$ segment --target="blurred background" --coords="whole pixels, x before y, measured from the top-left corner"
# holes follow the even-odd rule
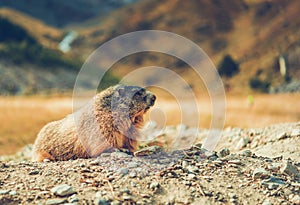
[[[227,104],[225,126],[260,127],[276,123],[300,121],[300,115],[300,17],[300,1],[296,0],[283,1],[279,0],[189,0],[185,1],[175,0],[53,0],[20,0],[16,1],[0,0],[0,155],[13,153],[26,144],[33,142],[38,132],[47,122],[59,119],[72,111],[72,91],[77,74],[87,57],[97,48],[105,42],[119,35],[134,31],[154,29],[174,32],[191,40],[204,50],[216,66],[222,78],[226,92]],[[118,82],[123,76],[140,67],[149,66],[157,66],[169,68],[184,78],[197,94],[202,111],[200,127],[208,128],[211,120],[210,103],[205,86],[195,76],[192,69],[183,61],[160,53],[146,52],[126,57],[112,67],[100,86],[100,90]],[[174,101],[162,91],[156,91],[162,100],[160,105],[168,114],[167,124],[176,124],[180,123],[176,109],[170,106]],[[146,76],[140,75],[140,80],[149,81]]]

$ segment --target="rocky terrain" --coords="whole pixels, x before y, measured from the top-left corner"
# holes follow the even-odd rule
[[[182,125],[175,127],[169,127],[157,137],[138,151],[133,156],[123,151],[116,150],[109,153],[104,153],[97,158],[58,162],[49,162],[37,163],[28,161],[31,146],[27,146],[24,150],[14,156],[2,156],[0,163],[0,204],[261,204],[265,205],[276,204],[300,204],[300,123],[293,123],[279,124],[263,128],[253,129],[228,128],[223,131],[222,138],[217,147],[215,152],[210,152],[200,147],[208,130],[199,130],[194,144],[187,149],[164,152],[165,145],[169,142],[168,138],[175,137],[179,130],[183,131],[186,140],[193,129]],[[156,133],[157,129],[155,126],[148,126],[148,132]]]

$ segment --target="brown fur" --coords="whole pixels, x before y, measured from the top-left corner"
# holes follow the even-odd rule
[[[69,115],[64,119],[47,124],[39,133],[34,145],[33,154],[33,161],[42,161],[47,159],[52,161],[94,157],[111,148],[125,148],[132,152],[136,150],[137,144],[137,138],[139,134],[138,129],[143,125],[143,114],[154,104],[155,96],[148,91],[136,86],[130,86],[119,85],[109,88],[99,93],[85,106],[76,112]]]

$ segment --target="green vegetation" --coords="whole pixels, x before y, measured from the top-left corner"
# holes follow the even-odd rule
[[[234,61],[230,55],[225,55],[218,67],[218,71],[221,76],[230,77],[231,77],[239,72],[239,65]]]
[[[257,77],[254,77],[249,80],[249,86],[254,90],[255,90],[266,93],[270,91],[269,90],[271,84],[268,80],[264,81]]]
[[[98,91],[104,90],[105,89],[109,87],[119,83],[120,79],[113,75],[109,72],[106,72],[101,81],[98,87]]]
[[[21,27],[14,24],[7,19],[4,18],[0,16],[0,42],[20,42],[24,41],[32,43],[36,43],[36,40],[29,35],[26,30]]]
[[[73,69],[77,70],[81,67],[81,62],[77,60],[70,59],[64,56],[58,51],[51,49],[43,47],[38,41],[28,34],[28,32],[23,28],[15,24],[4,18],[0,17],[0,58],[1,58],[16,64],[28,63],[37,65],[41,68],[54,68],[63,67],[69,69]]]

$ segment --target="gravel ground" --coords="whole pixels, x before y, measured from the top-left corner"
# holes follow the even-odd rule
[[[97,158],[57,162],[49,162],[37,163],[26,160],[30,154],[30,145],[14,156],[0,157],[0,204],[261,204],[265,205],[276,204],[293,204],[300,205],[300,122],[296,123],[281,124],[259,129],[228,128],[224,130],[222,139],[215,152],[209,152],[201,148],[201,144],[195,144],[188,149],[166,153],[161,147],[153,146],[146,147],[135,153],[135,156],[116,150],[110,153],[104,153]],[[197,141],[201,143],[206,130],[200,130],[197,136]],[[163,143],[160,136],[155,143]],[[161,134],[167,138],[171,132],[166,133]],[[189,128],[185,127],[186,133],[190,133]]]

